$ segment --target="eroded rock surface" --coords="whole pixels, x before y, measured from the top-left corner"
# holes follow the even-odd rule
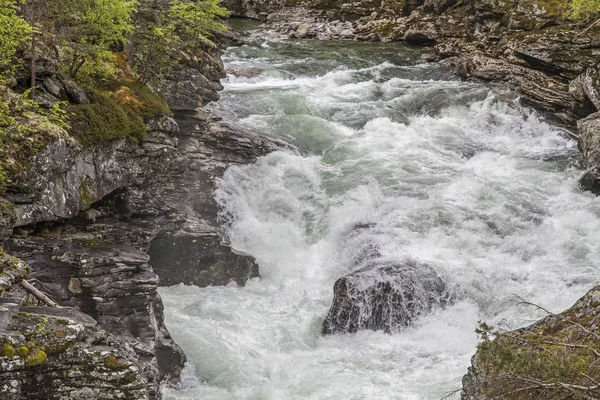
[[[76,310],[41,307],[30,307],[4,303],[0,306],[0,397],[6,400],[37,399],[57,400],[62,399],[82,400],[87,399],[116,399],[145,400],[157,394],[151,390],[157,390],[148,385],[147,367],[133,348],[101,329],[93,318]]]

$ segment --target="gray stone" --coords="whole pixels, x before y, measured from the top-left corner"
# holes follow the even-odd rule
[[[412,261],[401,263],[375,261],[353,273],[341,278],[335,283],[333,304],[323,324],[322,330],[323,334],[352,333],[366,329],[392,332],[411,325],[415,319],[445,305],[448,301],[447,287],[431,267]]]
[[[92,318],[75,310],[44,307],[29,307],[0,303],[0,342],[4,346],[0,358],[0,398],[7,400],[38,399],[56,400],[117,399],[146,400],[157,395],[156,388],[149,388],[144,363],[129,344],[102,330]]]
[[[580,180],[581,187],[594,193],[600,196],[600,111],[578,122],[578,127],[580,134],[580,147],[582,150],[585,162],[586,172]]]

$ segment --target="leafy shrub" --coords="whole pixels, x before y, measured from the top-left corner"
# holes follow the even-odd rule
[[[600,17],[600,0],[572,0],[571,5],[573,16],[579,19],[590,19]]]

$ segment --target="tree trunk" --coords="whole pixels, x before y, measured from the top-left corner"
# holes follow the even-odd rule
[[[30,65],[31,73],[31,86],[30,97],[33,101],[35,95],[36,81],[36,38],[35,33],[32,37],[31,44],[31,61]]]

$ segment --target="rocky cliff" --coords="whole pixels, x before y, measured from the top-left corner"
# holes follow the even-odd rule
[[[5,187],[0,196],[0,271],[0,347],[0,397],[8,399],[68,399],[101,398],[157,399],[161,382],[177,381],[186,357],[173,341],[164,325],[163,306],[157,291],[159,284],[225,285],[233,282],[242,285],[259,271],[253,258],[231,251],[216,222],[217,206],[213,196],[215,181],[229,165],[250,162],[276,148],[275,144],[249,133],[235,131],[201,109],[205,104],[216,100],[225,74],[218,47],[209,46],[182,58],[177,67],[164,79],[153,83],[154,91],[128,83],[125,76],[122,90],[160,103],[158,93],[167,103],[145,121],[145,137],[140,141],[129,136],[89,139],[91,130],[96,128],[87,118],[104,100],[95,91],[81,87],[58,71],[52,59],[38,58],[36,99],[48,107],[60,100],[69,102],[75,113],[82,110],[87,119],[73,123],[69,130],[54,125],[31,137],[34,146],[23,146],[21,137],[4,147]],[[59,307],[50,307],[18,284],[25,279]],[[111,121],[112,115],[100,107],[100,121]],[[226,31],[219,39],[227,42],[233,37]],[[23,81],[31,73],[25,69],[21,74]]]

